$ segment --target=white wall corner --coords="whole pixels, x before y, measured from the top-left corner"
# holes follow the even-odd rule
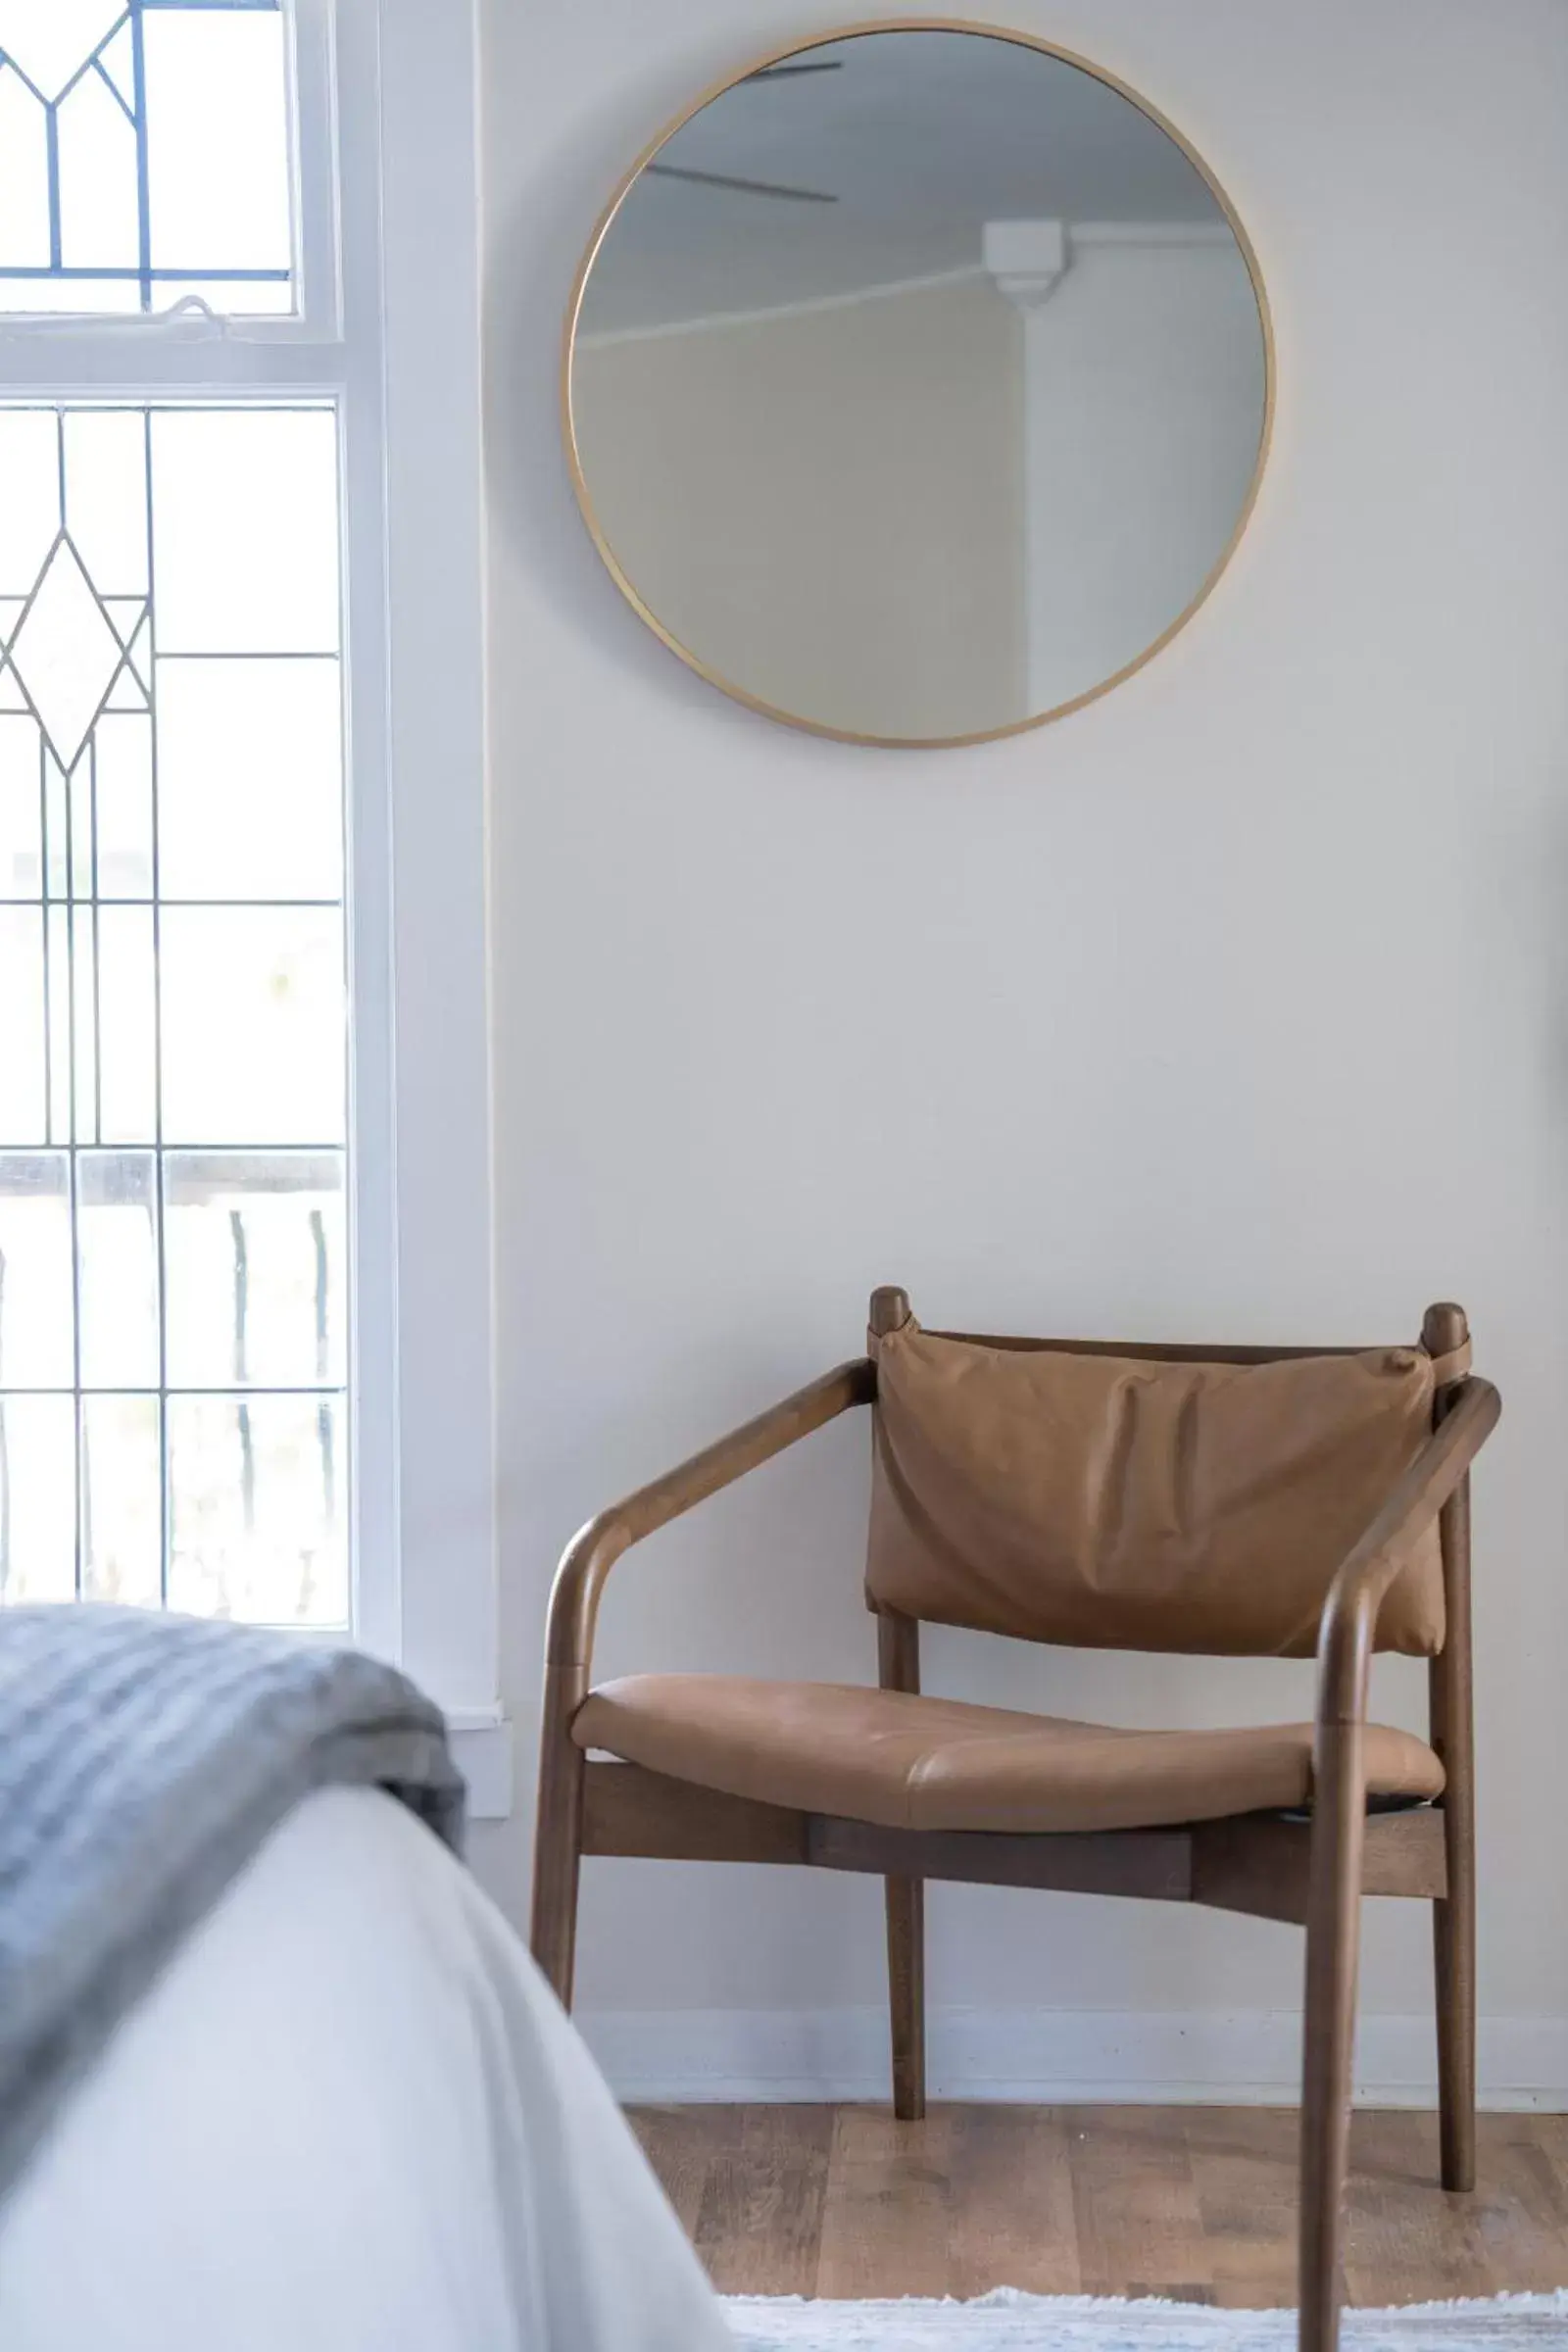
[[[990,220],[983,224],[982,256],[985,268],[1001,293],[1026,311],[1036,310],[1052,295],[1068,266],[1068,241],[1062,220]]]

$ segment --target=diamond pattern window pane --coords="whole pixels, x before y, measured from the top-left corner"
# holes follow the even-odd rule
[[[0,312],[162,310],[194,296],[220,315],[285,313],[293,308],[290,127],[285,18],[280,0],[0,0]]]
[[[337,605],[336,416],[327,406],[224,407],[0,407],[0,1598],[95,1595],[290,1623],[347,1623],[347,1256],[342,715]],[[220,640],[168,649],[171,605],[183,636]]]
[[[4,651],[30,711],[36,716],[49,749],[62,769],[71,769],[126,659],[126,650],[111,625],[69,540],[62,535],[56,542]]]

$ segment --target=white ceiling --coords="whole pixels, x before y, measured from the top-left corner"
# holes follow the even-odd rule
[[[791,201],[643,173],[612,222],[590,280],[582,323],[588,331],[614,330],[807,300],[977,264],[987,220],[1046,219],[1078,221],[1211,222],[1221,216],[1209,188],[1176,143],[1146,115],[1091,74],[1013,41],[967,33],[895,31],[862,35],[801,52],[788,63],[829,65],[836,70],[741,81],[702,110],[659,152],[658,164],[823,191],[834,203]]]

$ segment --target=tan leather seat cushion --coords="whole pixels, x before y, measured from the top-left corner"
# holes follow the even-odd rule
[[[574,1742],[725,1793],[898,1828],[1013,1832],[1079,1831],[1147,1827],[1300,1805],[1310,1797],[1311,1728],[1301,1725],[1211,1731],[1127,1731],[951,1700],[850,1686],[695,1675],[648,1675],[612,1682],[588,1695],[571,1725]],[[1370,1726],[1366,1745],[1369,1793],[1431,1797],[1444,1788],[1443,1764],[1423,1740],[1398,1730]]]
[[[1433,1363],[1418,1348],[1244,1365],[1146,1360],[992,1345],[923,1332],[912,1319],[877,1342],[878,1390],[867,1585],[872,1599],[911,1616],[1071,1645],[1216,1653],[1310,1654],[1331,1580],[1432,1431]],[[1441,1649],[1446,1624],[1436,1521],[1424,1532],[1380,1610],[1376,1644],[1421,1655]]]

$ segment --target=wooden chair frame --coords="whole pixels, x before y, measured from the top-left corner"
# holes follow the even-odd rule
[[[1501,1411],[1497,1391],[1483,1378],[1457,1377],[1436,1391],[1433,1434],[1337,1572],[1322,1612],[1318,1648],[1311,1820],[1257,1813],[1160,1829],[1026,1835],[898,1830],[725,1795],[626,1763],[590,1761],[570,1739],[570,1722],[587,1694],[598,1605],[612,1565],[629,1546],[852,1407],[875,1401],[875,1361],[847,1362],[592,1520],[566,1547],[549,1609],[531,1937],[533,1956],[569,2008],[582,1854],[806,1864],[885,1878],[895,2114],[906,2120],[924,2115],[923,1884],[933,1879],[1185,1901],[1304,1926],[1306,1936],[1300,2153],[1299,2352],[1331,2352],[1338,2340],[1360,1911],[1365,1894],[1422,1897],[1433,1903],[1443,2187],[1467,2192],[1475,2180],[1475,1902],[1469,1466]],[[1432,1808],[1367,1814],[1364,1746],[1370,1662],[1379,1603],[1435,1512],[1440,1520],[1447,1639],[1429,1669],[1430,1737],[1446,1767],[1446,1792]],[[985,1344],[1243,1365],[1350,1350],[991,1339]],[[918,1622],[878,1612],[879,1683],[888,1690],[919,1690]],[[1429,1307],[1421,1338],[1435,1358],[1465,1348],[1469,1326],[1457,1305]],[[909,1313],[904,1293],[885,1289],[872,1296],[872,1331],[895,1329]]]

